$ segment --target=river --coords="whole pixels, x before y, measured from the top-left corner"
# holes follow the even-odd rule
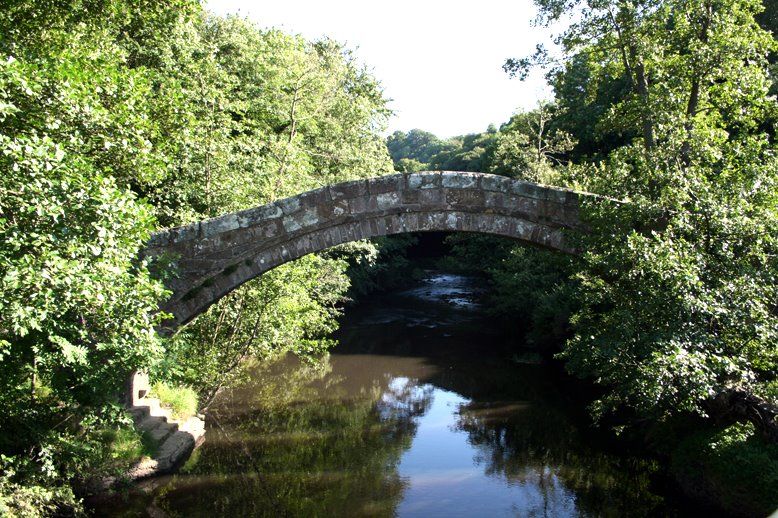
[[[480,304],[482,291],[479,279],[431,271],[411,289],[373,296],[348,310],[337,336],[341,344],[316,365],[289,358],[272,365],[248,365],[239,383],[221,393],[207,417],[206,441],[178,474],[144,482],[144,492],[132,495],[99,513],[114,516],[189,517],[318,516],[482,517],[503,516],[682,516],[688,514],[665,490],[655,462],[622,452],[609,433],[591,427],[585,408],[589,395],[555,365],[542,364],[532,353],[517,354],[506,347],[500,328],[488,319]]]

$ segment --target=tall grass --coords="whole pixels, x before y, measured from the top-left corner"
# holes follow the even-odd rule
[[[162,382],[158,382],[153,384],[151,391],[152,395],[158,398],[163,406],[171,409],[174,418],[184,420],[196,414],[198,402],[197,394],[192,388],[184,386],[174,386]]]

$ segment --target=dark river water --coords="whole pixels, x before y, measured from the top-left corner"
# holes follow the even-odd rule
[[[413,289],[375,296],[348,311],[337,337],[341,343],[320,364],[312,365],[288,358],[274,365],[249,365],[241,382],[222,393],[207,417],[206,441],[177,475],[146,481],[143,492],[98,512],[112,516],[201,517],[301,516],[306,517],[450,517],[681,516],[689,514],[664,495],[655,463],[620,452],[607,433],[592,429],[585,411],[586,395],[555,366],[541,365],[532,355],[507,352],[499,327],[492,324],[479,305],[480,280],[432,272]]]

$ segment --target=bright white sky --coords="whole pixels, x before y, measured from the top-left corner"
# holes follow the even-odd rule
[[[206,7],[217,14],[238,14],[246,16],[263,28],[274,27],[312,39],[327,36],[347,45],[380,81],[396,115],[389,121],[389,132],[419,128],[443,138],[485,131],[491,122],[498,126],[518,110],[532,109],[540,99],[551,96],[539,71],[524,82],[510,78],[501,68],[506,58],[527,56],[534,51],[535,44],[549,41],[548,30],[530,26],[535,17],[535,9],[531,0],[482,0],[474,2],[435,0],[398,0],[378,2],[363,0],[207,0]]]

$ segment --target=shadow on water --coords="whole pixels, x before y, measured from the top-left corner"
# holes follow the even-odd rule
[[[146,493],[132,497],[107,514],[133,516],[443,516],[674,516],[678,511],[653,489],[651,475],[657,470],[653,462],[615,453],[587,423],[585,394],[553,366],[510,362],[497,329],[478,309],[481,290],[476,279],[430,272],[420,284],[406,291],[375,296],[349,311],[337,336],[341,344],[316,366],[289,357],[272,365],[249,365],[243,382],[222,393],[209,416],[206,441],[179,474],[146,482]]]

